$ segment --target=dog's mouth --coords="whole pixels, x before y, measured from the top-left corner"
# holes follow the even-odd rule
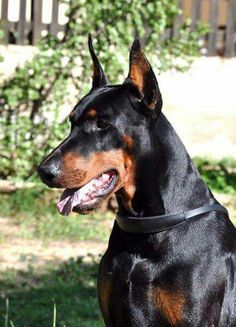
[[[89,182],[83,186],[79,188],[69,189],[65,189],[57,203],[57,207],[59,212],[64,216],[69,215],[72,211],[79,212],[89,211],[93,209],[106,197],[115,189],[118,179],[118,173],[114,170],[110,170],[103,173]]]

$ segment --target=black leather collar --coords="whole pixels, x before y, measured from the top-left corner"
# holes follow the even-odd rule
[[[211,211],[219,211],[228,215],[228,212],[226,208],[219,204],[214,204],[210,205],[205,205],[201,207],[195,209],[180,213],[167,215],[163,215],[148,217],[136,217],[122,216],[117,214],[116,219],[118,225],[123,231],[131,233],[146,234],[156,233],[167,230],[184,223],[190,219]]]

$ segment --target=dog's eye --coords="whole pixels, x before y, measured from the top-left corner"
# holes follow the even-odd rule
[[[102,119],[98,119],[97,122],[97,127],[102,129],[106,128],[110,126],[110,123],[106,120]]]

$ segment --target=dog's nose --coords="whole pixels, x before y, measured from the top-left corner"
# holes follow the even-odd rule
[[[47,163],[42,162],[38,167],[38,173],[43,182],[47,184],[47,185],[51,187],[55,186],[56,187],[55,179],[58,177],[60,173],[60,169],[58,164],[54,161],[52,161]]]

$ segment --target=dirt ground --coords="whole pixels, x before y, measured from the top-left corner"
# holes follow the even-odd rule
[[[23,270],[27,270],[31,267],[35,268],[49,264],[54,264],[56,265],[63,261],[80,256],[90,257],[87,255],[92,254],[96,256],[103,254],[107,246],[107,242],[97,241],[67,241],[63,240],[46,242],[38,239],[24,239],[19,236],[19,226],[17,226],[11,218],[4,217],[0,217],[1,244],[0,261],[0,271],[5,271],[9,269]],[[225,205],[228,209],[233,222],[236,222],[236,196],[231,195],[217,194],[216,197],[218,201]]]
[[[38,239],[26,239],[19,237],[19,228],[11,218],[4,217],[0,217],[1,244],[0,261],[0,271],[4,271],[9,269],[22,270],[27,270],[31,267],[43,266],[49,263],[56,265],[63,261],[80,256],[88,256],[90,253],[96,256],[102,254],[106,250],[107,242],[97,241],[71,241],[63,240],[46,242]]]

